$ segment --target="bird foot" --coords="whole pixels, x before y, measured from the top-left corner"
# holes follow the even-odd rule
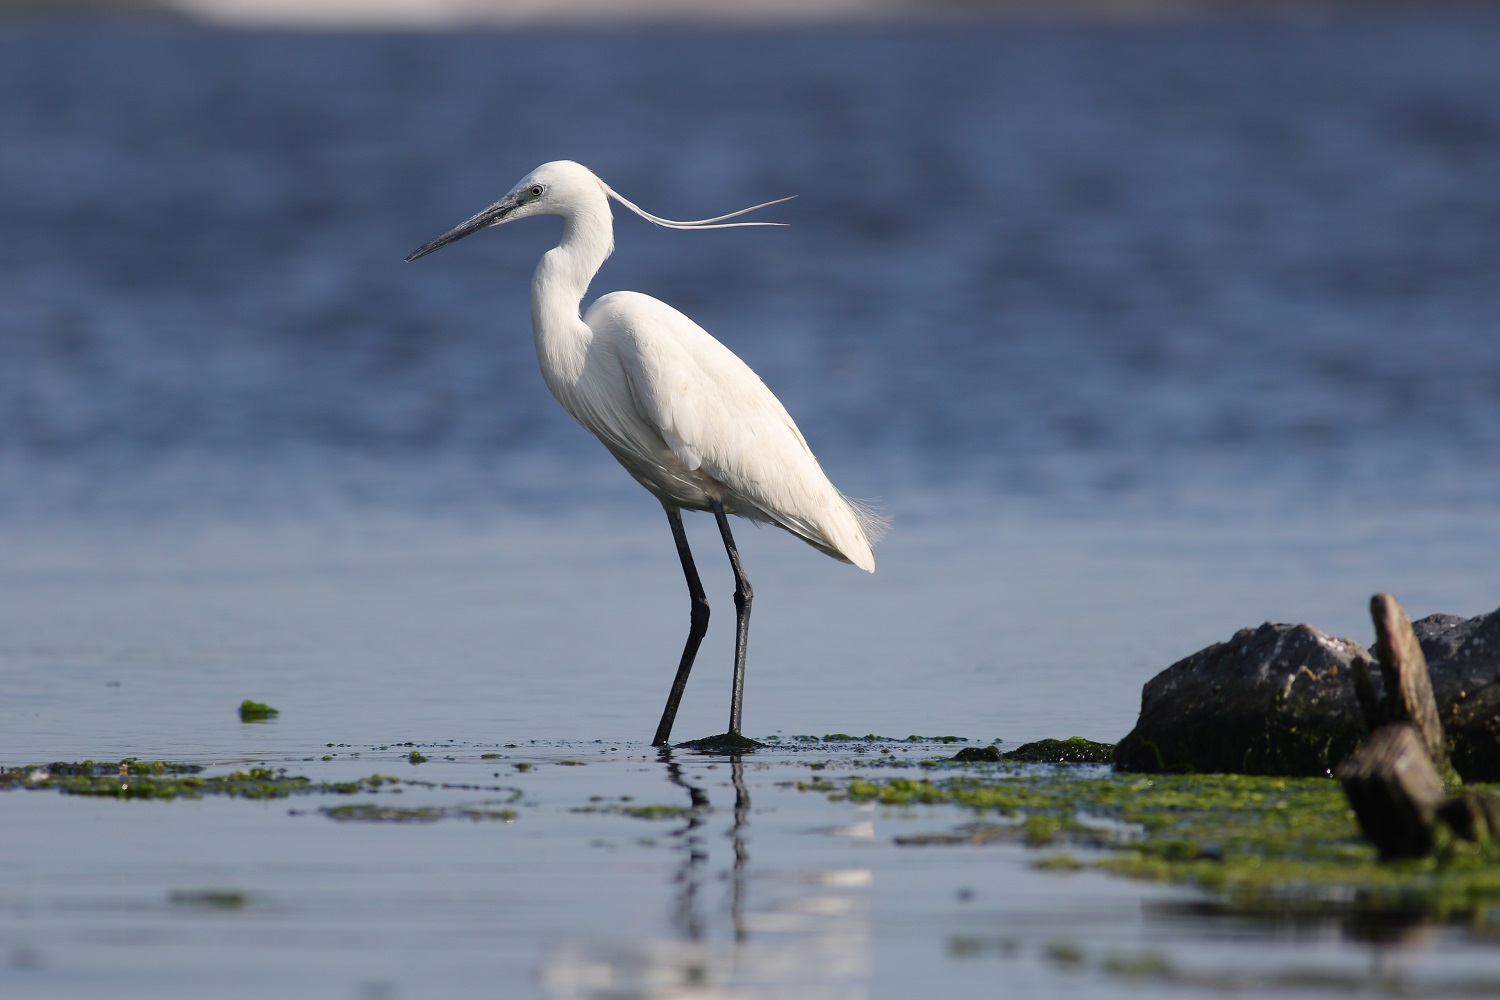
[[[694,740],[687,741],[678,745],[678,749],[687,749],[705,753],[736,754],[751,752],[765,747],[765,744],[736,733],[726,733]]]

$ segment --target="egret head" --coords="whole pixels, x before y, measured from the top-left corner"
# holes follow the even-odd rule
[[[581,211],[602,209],[603,221],[608,224],[608,199],[613,199],[633,212],[656,225],[679,229],[712,229],[744,226],[783,225],[779,223],[749,222],[727,223],[723,221],[790,199],[782,198],[714,218],[690,221],[673,221],[648,213],[613,190],[586,167],[568,159],[546,163],[536,168],[519,182],[500,200],[419,248],[404,259],[412,261],[482,229],[530,216],[547,214],[569,217]]]
[[[405,259],[412,261],[482,229],[534,215],[570,215],[579,208],[592,202],[605,204],[607,213],[606,186],[587,168],[572,161],[561,160],[543,164],[524,177],[500,200],[419,248]]]

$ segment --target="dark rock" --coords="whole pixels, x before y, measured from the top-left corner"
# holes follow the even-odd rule
[[[766,744],[735,733],[726,733],[679,743],[675,748],[690,750],[705,754],[728,755],[732,756],[765,748]]]
[[[949,759],[955,762],[998,762],[1002,760],[1002,756],[998,747],[992,745],[983,747],[967,747],[960,749],[956,755]]]
[[[1373,668],[1377,665],[1356,658],[1351,661],[1351,677],[1361,716],[1368,732],[1390,722],[1401,720],[1391,718],[1391,708],[1384,696],[1384,678],[1378,675]]]
[[[1457,772],[1467,781],[1500,781],[1500,610],[1490,614],[1466,620],[1445,615],[1431,616],[1412,624],[1427,659],[1439,717],[1446,734],[1450,761]]]
[[[1112,762],[1116,749],[1114,745],[1094,742],[1076,736],[1065,740],[1045,739],[1021,745],[1017,749],[1003,754],[1004,760],[1018,762],[1045,763],[1104,764]]]
[[[1383,726],[1335,771],[1365,835],[1374,843],[1383,859],[1419,858],[1428,854],[1434,845],[1434,822],[1444,795],[1444,784],[1427,751],[1422,733],[1408,722]]]
[[[1354,750],[1365,734],[1354,691],[1351,663],[1374,660],[1359,643],[1329,636],[1309,626],[1267,623],[1256,629],[1243,629],[1227,642],[1217,643],[1169,667],[1145,685],[1138,725],[1117,747],[1114,763],[1123,770],[1225,772],[1259,774],[1324,775]]]
[[[1413,622],[1413,630],[1429,663],[1450,659],[1479,626],[1486,620],[1486,615],[1468,619],[1456,615],[1434,614]]]

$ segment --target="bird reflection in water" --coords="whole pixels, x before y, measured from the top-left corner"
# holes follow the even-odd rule
[[[868,869],[780,871],[753,868],[749,841],[753,801],[744,758],[735,755],[726,760],[734,804],[726,830],[710,798],[724,763],[677,755],[666,747],[658,751],[666,780],[687,797],[682,818],[664,838],[677,857],[667,883],[671,888],[668,922],[673,939],[623,945],[601,942],[575,943],[552,954],[542,973],[543,986],[554,1000],[594,1000],[598,998],[672,998],[682,1000],[784,996],[790,988],[799,997],[858,1000],[868,997],[870,932],[865,891],[872,881]],[[732,861],[717,847],[727,839]],[[727,885],[727,900],[713,890]]]
[[[659,750],[670,783],[687,792],[691,804],[685,826],[669,835],[679,841],[683,859],[675,880],[679,888],[673,921],[685,941],[700,942],[704,939],[705,924],[701,911],[700,889],[704,879],[704,866],[711,858],[705,844],[703,827],[712,809],[705,789],[688,781],[682,766],[668,749]],[[736,942],[745,940],[744,912],[745,874],[749,856],[745,836],[750,806],[749,792],[745,784],[743,758],[737,755],[731,758],[731,779],[735,792],[733,819],[729,835],[733,845],[734,861],[730,876],[730,914]]]

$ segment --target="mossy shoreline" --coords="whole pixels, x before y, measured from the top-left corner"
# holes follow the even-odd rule
[[[934,833],[899,837],[896,843],[915,847],[1015,842],[1049,850],[1036,860],[1039,867],[1063,871],[1091,868],[1134,878],[1191,885],[1208,892],[1229,912],[1263,915],[1322,914],[1352,915],[1395,914],[1492,926],[1500,924],[1500,851],[1450,838],[1433,857],[1418,861],[1384,862],[1363,838],[1338,783],[1331,779],[1225,775],[1144,775],[1113,772],[1102,767],[931,764],[924,778],[854,775],[832,778],[824,771],[797,788],[834,799],[904,810],[922,806],[953,805],[972,813],[972,820]]]

